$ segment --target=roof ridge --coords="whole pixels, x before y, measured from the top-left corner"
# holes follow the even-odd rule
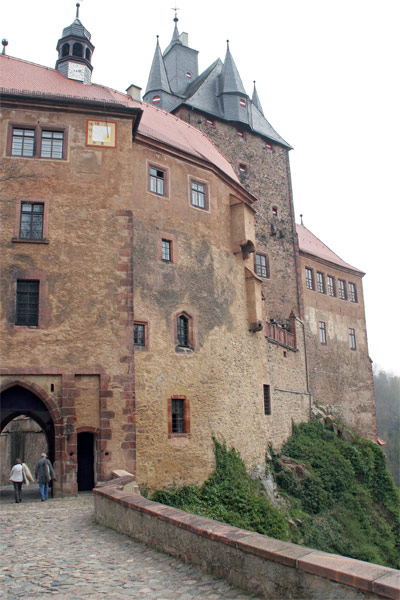
[[[300,228],[301,227],[304,229],[320,243],[325,248],[330,252],[349,268],[360,273],[365,273],[362,270],[349,264],[335,252],[317,236],[310,230],[304,225],[296,223],[296,228]],[[311,251],[309,251],[309,254],[315,254]],[[307,252],[307,249],[302,251]]]
[[[59,72],[54,68],[52,67],[48,67],[44,65],[30,61],[16,57],[6,54],[0,54],[0,57],[6,59],[11,59],[20,62],[36,66],[47,70],[55,71]]]

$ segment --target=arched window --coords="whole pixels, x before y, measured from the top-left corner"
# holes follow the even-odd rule
[[[91,57],[91,53],[89,49],[87,47],[85,54],[86,58],[90,63]]]
[[[62,50],[62,57],[68,56],[70,52],[70,45],[67,43],[63,45]]]
[[[73,56],[82,57],[83,57],[83,45],[77,42],[73,44],[73,53],[72,51]]]
[[[178,346],[185,347],[189,347],[189,321],[188,317],[184,315],[180,315],[177,319],[177,342]]]

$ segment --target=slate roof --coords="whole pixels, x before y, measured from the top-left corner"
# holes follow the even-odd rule
[[[171,94],[170,86],[166,84],[165,79],[168,83],[168,74],[164,60],[167,53],[172,52],[176,45],[182,45],[177,26],[175,21],[174,32],[170,43],[163,54],[156,49],[144,98],[147,101],[151,102],[151,98],[145,96],[150,92],[165,91],[170,95],[162,97],[162,107],[172,113],[183,104],[214,117],[230,122],[239,122],[249,126],[251,130],[290,149],[291,147],[274,129],[264,116],[262,108],[256,89],[254,88],[252,100],[247,95],[228,45],[224,63],[219,58],[197,77],[189,83],[182,95]],[[223,94],[230,95],[237,95],[245,98],[247,103],[247,117],[245,121],[229,108],[224,105]],[[161,60],[164,64],[164,72],[162,72],[160,65]]]
[[[62,38],[72,35],[74,36],[87,38],[89,40],[91,39],[91,35],[87,29],[86,29],[78,18],[76,18],[71,25],[63,29]]]
[[[303,225],[296,224],[296,229],[298,236],[300,252],[303,252],[334,264],[335,266],[349,269],[357,273],[361,276],[365,275],[365,273],[344,261],[312,233]]]
[[[70,99],[105,103],[140,109],[143,111],[138,129],[138,133],[213,164],[238,185],[239,181],[230,163],[205,134],[171,114],[154,106],[134,101],[130,96],[107,87],[92,83],[86,84],[69,79],[56,70],[6,55],[0,55],[0,99],[4,93],[22,96],[66,100]]]

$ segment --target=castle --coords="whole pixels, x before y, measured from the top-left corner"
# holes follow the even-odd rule
[[[55,70],[1,54],[1,137],[2,201],[1,431],[20,414],[30,417],[43,429],[57,475],[56,492],[66,494],[89,488],[121,467],[136,474],[137,482],[152,489],[174,483],[202,483],[214,465],[212,436],[223,439],[241,453],[249,469],[263,463],[269,442],[278,448],[290,434],[292,423],[309,420],[313,404],[331,404],[346,424],[376,441],[373,386],[367,345],[361,271],[343,261],[294,218],[289,161],[290,146],[267,122],[255,87],[251,98],[246,94],[228,44],[224,63],[218,60],[199,75],[196,50],[189,47],[187,34],[179,34],[177,17],[171,42],[162,54],[158,40],[143,101],[135,85],[124,94],[91,82],[93,44],[77,13],[76,20],[62,31]]]

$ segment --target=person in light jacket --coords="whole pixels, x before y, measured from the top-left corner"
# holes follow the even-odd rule
[[[40,458],[35,467],[35,478],[39,480],[39,490],[42,503],[48,499],[48,493],[49,483],[52,479],[56,480],[55,474],[52,466],[50,461],[47,457],[46,453],[42,453]]]
[[[15,503],[21,502],[22,498],[22,485],[24,481],[24,473],[22,461],[21,459],[17,458],[16,463],[12,468],[9,479],[12,481],[14,487]]]

